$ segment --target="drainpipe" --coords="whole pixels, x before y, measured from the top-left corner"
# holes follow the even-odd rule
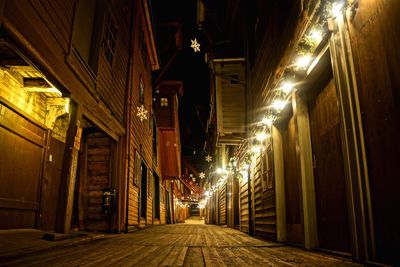
[[[131,95],[130,97],[132,82],[133,58],[133,54],[134,34],[133,36],[135,15],[132,14],[130,26],[129,40],[130,40],[128,56],[129,54],[129,62],[127,74],[127,91],[126,89],[127,96],[126,117],[127,132],[126,141],[127,161],[127,166],[125,166],[125,171],[127,167],[126,178],[127,178],[126,185],[126,205],[125,230],[126,234],[128,232],[129,224],[129,188],[130,166],[131,162],[130,143],[130,135],[131,131],[130,127],[131,123],[130,122],[130,118],[132,102]],[[132,2],[132,7],[134,7],[134,0]]]

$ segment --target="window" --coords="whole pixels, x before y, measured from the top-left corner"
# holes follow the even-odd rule
[[[162,98],[161,97],[160,102],[161,107],[168,107],[168,98]]]
[[[116,41],[116,37],[117,31],[115,25],[115,24],[110,13],[108,13],[107,16],[105,24],[105,30],[104,32],[102,44],[103,48],[103,52],[106,58],[110,65],[111,67],[112,65],[115,53]]]
[[[147,59],[148,53],[146,44],[144,31],[142,25],[142,24],[140,21],[139,28],[139,32],[138,45],[140,49],[143,62],[143,63],[146,69],[147,67]]]
[[[270,144],[269,144],[268,148],[267,146],[266,152],[262,157],[262,187],[263,191],[274,188],[273,187],[273,159],[272,148]]]
[[[91,70],[96,73],[97,71],[99,52],[100,54],[102,32],[104,20],[103,21],[104,9],[104,5],[103,1],[89,0],[80,0],[77,5],[74,22],[72,45],[74,51],[82,61],[86,63]]]
[[[144,86],[141,74],[140,76],[139,81],[139,100],[140,104],[144,104]]]

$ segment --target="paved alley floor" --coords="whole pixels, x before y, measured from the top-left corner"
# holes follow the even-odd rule
[[[242,232],[232,229],[213,225],[195,224],[175,224],[154,226],[129,234],[114,235],[109,238],[98,239],[90,242],[78,243],[68,246],[38,251],[20,256],[0,258],[0,266],[105,266],[109,265],[118,266],[300,266],[358,266],[349,260],[324,254],[311,252],[273,242],[264,241],[253,238]]]

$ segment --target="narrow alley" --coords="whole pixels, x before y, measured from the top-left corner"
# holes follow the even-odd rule
[[[102,238],[89,242],[75,244],[46,250],[24,255],[15,255],[2,260],[1,256],[8,251],[0,245],[0,266],[297,266],[301,265],[324,266],[360,266],[350,260],[319,253],[309,252],[296,248],[273,242],[256,239],[236,230],[230,228],[212,225],[197,224],[197,220],[189,219],[189,223],[170,225],[155,226],[129,234],[118,235]]]
[[[371,266],[400,266],[400,137],[400,0],[12,0],[0,0],[0,265],[7,266],[139,266],[300,266],[350,266],[360,264]]]

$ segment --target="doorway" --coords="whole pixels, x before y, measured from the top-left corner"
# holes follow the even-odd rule
[[[285,196],[286,208],[286,215],[287,223],[286,221],[287,240],[289,243],[304,244],[304,232],[303,215],[302,196],[301,177],[298,157],[297,140],[297,134],[295,124],[295,119],[291,108],[286,118],[288,119],[282,122],[282,129],[283,147],[284,169]]]
[[[345,178],[345,170],[343,160],[341,132],[340,126],[341,122],[336,92],[335,83],[332,77],[332,72],[330,71],[325,75],[324,80],[320,82],[308,103],[309,109],[310,126],[313,156],[315,193],[317,216],[318,236],[320,248],[347,253],[351,253],[351,243],[348,214]]]
[[[77,172],[75,185],[73,213],[72,220],[72,229],[81,230],[106,232],[111,231],[111,222],[112,216],[115,211],[113,206],[111,211],[107,211],[103,209],[102,200],[103,190],[113,186],[112,175],[113,170],[112,166],[114,150],[114,140],[89,122],[85,120],[82,120],[83,131],[82,136],[82,144],[79,152]]]
[[[154,172],[154,197],[153,201],[154,213],[154,219],[156,220],[160,220],[160,180],[158,175]]]
[[[148,184],[147,175],[147,169],[146,165],[142,162],[141,167],[141,190],[140,197],[141,195],[140,213],[141,221],[143,217],[144,222],[146,221],[147,209],[147,182]]]

